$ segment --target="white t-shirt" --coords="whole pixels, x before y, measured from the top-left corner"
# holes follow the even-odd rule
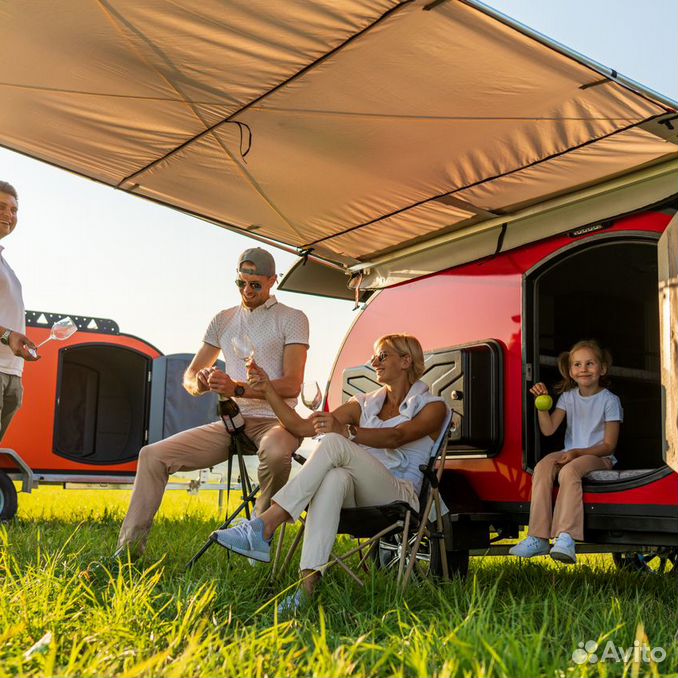
[[[623,422],[623,410],[619,398],[608,390],[604,389],[591,396],[582,396],[577,387],[563,393],[558,400],[556,407],[566,412],[565,450],[588,448],[604,442],[604,426],[606,422]],[[610,454],[609,459],[613,462],[617,461],[614,456]]]
[[[13,271],[1,255],[4,247],[0,246],[0,326],[15,331],[25,334],[25,312],[21,284]],[[14,355],[8,346],[0,343],[0,373],[22,376],[24,360]]]
[[[272,380],[283,377],[283,357],[284,347],[291,344],[302,344],[308,346],[309,338],[309,324],[306,315],[301,311],[279,303],[273,295],[266,302],[253,311],[242,305],[223,310],[214,317],[207,329],[203,341],[222,350],[226,373],[235,381],[246,382],[246,371],[245,362],[234,353],[231,337],[248,335],[254,346],[254,357],[258,365],[264,369]],[[244,416],[276,418],[266,399],[234,398]],[[290,407],[295,408],[297,401],[296,397],[284,400]]]

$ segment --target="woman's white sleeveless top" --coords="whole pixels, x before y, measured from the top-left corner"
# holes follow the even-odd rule
[[[414,418],[422,408],[432,402],[444,402],[442,398],[433,396],[424,382],[418,381],[413,384],[399,408],[399,414],[385,421],[378,416],[383,406],[386,395],[386,387],[370,393],[353,396],[361,408],[360,426],[367,428],[391,428]],[[419,493],[422,482],[422,474],[418,467],[428,462],[435,441],[428,435],[396,449],[374,448],[363,445],[367,452],[380,461],[396,478],[412,482],[415,492]]]

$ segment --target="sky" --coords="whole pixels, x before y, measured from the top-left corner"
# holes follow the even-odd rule
[[[163,353],[194,352],[199,348],[206,325],[217,311],[240,302],[234,283],[237,254],[256,243],[249,239],[200,220],[76,176],[0,148],[0,177],[16,186],[20,197],[19,223],[14,233],[3,240],[4,254],[22,281],[27,309],[110,318],[116,320],[122,332],[138,336],[157,346]],[[677,50],[678,2],[674,0],[559,0],[493,0],[489,5],[589,57],[673,99],[678,99]],[[279,292],[278,300],[307,312],[311,329],[311,345],[305,378],[325,384],[340,344],[355,316],[352,303]],[[272,248],[280,272],[286,272],[297,261],[295,256]]]

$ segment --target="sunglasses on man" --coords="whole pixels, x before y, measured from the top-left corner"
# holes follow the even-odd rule
[[[262,288],[262,284],[257,281],[246,281],[239,278],[235,280],[236,286],[241,290],[245,289],[248,285],[254,290],[259,292]]]

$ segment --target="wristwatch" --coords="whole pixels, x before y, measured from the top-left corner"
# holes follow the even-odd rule
[[[241,384],[237,384],[234,389],[234,396],[238,397],[242,397],[244,395],[245,391],[245,387]]]
[[[9,345],[9,338],[12,332],[10,329],[6,329],[4,333],[0,336],[0,342],[5,345]]]

